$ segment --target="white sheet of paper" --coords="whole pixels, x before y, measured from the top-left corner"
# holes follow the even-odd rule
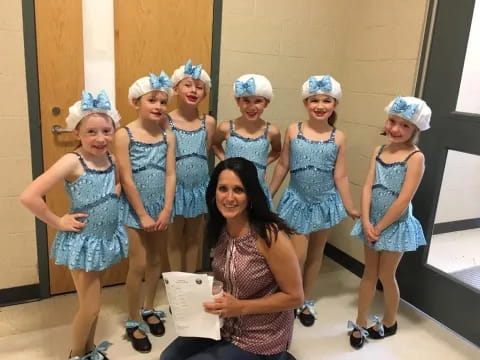
[[[219,316],[207,313],[203,307],[203,303],[209,301],[213,301],[212,290],[213,277],[206,274],[199,274],[180,272],[166,272],[162,274],[165,284],[168,299],[171,309],[177,335],[182,336],[210,338],[216,340],[220,340],[220,321]]]

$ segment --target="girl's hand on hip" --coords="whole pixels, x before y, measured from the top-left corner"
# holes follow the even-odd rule
[[[82,213],[75,213],[73,214],[66,214],[60,218],[59,227],[60,230],[64,231],[79,232],[85,227],[86,223],[79,220],[85,220],[88,216],[88,214]]]

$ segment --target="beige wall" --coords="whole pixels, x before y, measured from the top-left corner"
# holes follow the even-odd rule
[[[342,83],[345,95],[338,109],[340,115],[338,127],[347,133],[350,146],[349,157],[349,173],[355,202],[359,205],[360,189],[374,144],[383,140],[377,135],[384,121],[383,106],[397,93],[412,95],[427,4],[428,0],[388,1],[380,0],[350,0],[224,0],[223,7],[219,105],[218,121],[230,119],[237,115],[237,109],[233,100],[231,87],[235,77],[248,72],[262,73],[270,78],[274,86],[275,98],[265,114],[266,119],[279,125],[283,131],[288,124],[306,118],[298,89],[308,76],[313,74],[330,73]],[[0,165],[3,169],[0,184],[0,289],[37,283],[38,277],[34,220],[20,205],[17,199],[20,192],[31,180],[30,148],[23,47],[23,33],[20,1],[0,0],[0,120],[4,125],[0,137]],[[360,260],[362,256],[361,246],[347,235],[352,225],[351,221],[346,221],[334,230],[331,241],[338,247]]]
[[[0,0],[0,64],[0,121],[2,128],[0,135],[0,166],[1,170],[0,189],[0,289],[38,283],[36,240],[34,225],[34,219],[19,203],[18,196],[31,180],[30,138],[27,111],[27,101],[23,39],[22,11],[20,1]]]
[[[422,43],[428,4],[428,0],[389,1],[381,0],[355,1],[347,0],[349,7],[347,25],[343,30],[346,35],[342,50],[340,71],[337,76],[342,85],[344,96],[339,108],[339,128],[345,131],[349,145],[348,168],[352,192],[355,202],[359,207],[361,189],[367,171],[374,147],[384,142],[385,138],[379,135],[386,119],[383,109],[396,95],[413,95]],[[354,222],[347,220],[334,229],[330,242],[363,263],[363,244],[348,236]]]
[[[354,201],[360,208],[360,191],[374,146],[385,140],[378,135],[385,119],[383,109],[396,94],[413,95],[428,0],[387,1],[383,0],[295,0],[224,0],[223,7],[219,105],[218,120],[223,121],[239,115],[233,99],[232,82],[241,74],[250,72],[264,74],[273,82],[275,98],[264,114],[264,118],[280,126],[283,131],[289,123],[305,119],[305,112],[299,95],[301,85],[310,75],[329,73],[341,82],[344,95],[338,108],[339,116],[337,126],[346,133],[349,145],[348,168]],[[363,252],[361,244],[348,235],[353,223],[349,219],[334,229],[329,242],[363,262]]]

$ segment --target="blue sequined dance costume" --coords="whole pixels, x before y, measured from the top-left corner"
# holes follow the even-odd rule
[[[110,164],[109,168],[101,171],[89,168],[80,154],[74,152],[84,169],[84,173],[72,183],[65,181],[65,189],[71,201],[71,208],[70,213],[84,213],[88,214],[85,227],[79,232],[58,231],[54,240],[50,257],[55,259],[55,264],[67,265],[70,270],[81,269],[87,271],[101,271],[118,262],[128,254],[128,240],[126,232],[121,221],[121,202],[119,197],[115,192],[115,167],[109,154],[107,154]]]
[[[347,216],[341,199],[335,186],[333,175],[338,151],[335,141],[335,129],[333,129],[329,139],[325,141],[315,141],[305,138],[302,132],[302,124],[301,121],[298,125],[298,134],[290,143],[290,182],[281,199],[278,206],[278,213],[297,233],[307,234],[324,229],[331,228]]]
[[[263,135],[256,138],[247,138],[242,136],[235,132],[234,122],[230,120],[230,136],[226,141],[225,158],[238,157],[242,157],[252,162],[257,167],[258,178],[272,210],[274,208],[272,198],[268,188],[265,182],[265,174],[267,166],[267,161],[270,147],[270,143],[267,137],[270,123],[267,124]]]
[[[165,130],[163,133],[163,140],[153,143],[146,143],[135,140],[131,131],[128,127],[125,127],[129,137],[129,153],[131,164],[133,180],[142,200],[143,205],[146,211],[152,219],[157,220],[159,214],[164,206],[165,185],[166,157],[168,144],[167,144]],[[129,205],[126,214],[125,224],[130,227],[137,229],[143,229],[134,208]]]
[[[382,145],[376,157],[375,174],[375,178],[372,188],[372,192],[370,210],[370,221],[374,225],[381,220],[392,204],[398,197],[405,179],[408,159],[415,153],[420,151],[417,150],[409,154],[403,162],[384,163],[380,157],[384,147]],[[379,240],[375,242],[372,249],[379,251],[383,250],[400,252],[416,250],[419,246],[427,244],[426,243],[420,222],[412,215],[412,207],[411,202],[405,212],[401,215],[399,219],[382,231]],[[352,230],[351,235],[356,237],[367,243],[364,237],[362,222],[358,219]]]
[[[174,208],[174,216],[179,215],[188,218],[193,218],[208,212],[205,199],[205,194],[209,179],[209,174],[207,152],[207,134],[204,115],[201,121],[201,128],[194,130],[184,130],[176,127],[170,115],[169,120],[170,126],[176,137],[176,177],[177,181]]]

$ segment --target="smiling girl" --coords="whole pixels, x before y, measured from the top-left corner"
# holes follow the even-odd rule
[[[291,124],[287,129],[281,155],[270,184],[270,190],[273,196],[277,191],[288,171],[290,171],[290,182],[278,205],[279,215],[298,233],[291,237],[301,265],[305,262],[303,273],[304,292],[306,301],[297,313],[303,326],[312,326],[316,318],[312,289],[322,263],[323,254],[329,230],[348,215],[354,218],[359,216],[351,198],[346,168],[346,146],[345,135],[334,127],[337,116],[335,110],[341,96],[341,88],[339,83],[329,75],[311,76],[302,86],[303,101],[308,117],[308,121]]]
[[[379,339],[396,334],[397,328],[396,318],[400,296],[395,274],[399,263],[405,251],[413,251],[426,243],[421,225],[413,215],[411,201],[421,181],[424,170],[424,157],[416,145],[420,131],[428,130],[432,111],[423,100],[413,97],[397,97],[385,109],[388,115],[383,134],[387,137],[388,143],[375,149],[362,193],[362,218],[354,225],[351,235],[357,237],[364,242],[365,266],[359,290],[358,311],[356,323],[349,322],[349,326],[355,330],[350,333],[350,345],[357,349],[362,348],[366,337]],[[382,282],[385,307],[383,323],[375,317],[375,324],[367,329],[367,320],[369,308],[374,296],[378,279]]]

